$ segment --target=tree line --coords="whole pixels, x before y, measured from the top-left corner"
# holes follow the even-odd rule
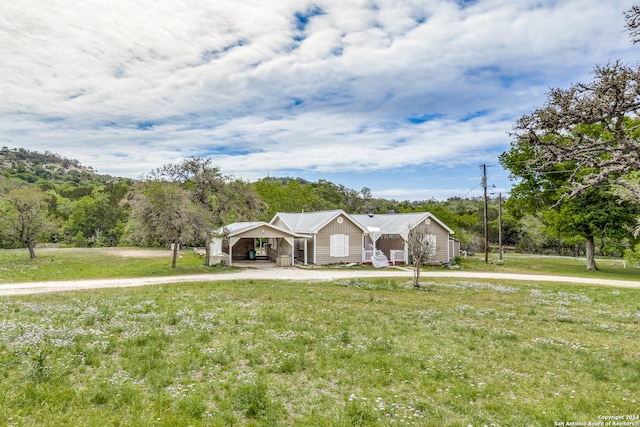
[[[120,246],[147,246],[151,247],[189,245],[208,248],[207,243],[213,230],[235,221],[269,221],[276,212],[294,212],[341,209],[349,213],[431,212],[455,231],[454,237],[461,241],[461,247],[469,253],[484,251],[484,199],[452,197],[447,200],[399,201],[373,197],[369,188],[356,190],[324,180],[313,182],[298,178],[280,177],[266,177],[253,183],[222,174],[210,159],[194,158],[153,170],[136,180],[100,175],[75,163],[75,169],[46,179],[37,175],[37,170],[64,168],[56,162],[33,162],[25,158],[12,168],[3,167],[0,176],[0,248],[28,247],[32,257],[37,243],[81,247]],[[552,207],[538,203],[533,210],[522,206],[535,206],[528,201],[523,205],[515,187],[516,197],[509,198],[500,210],[497,196],[488,199],[489,243],[497,250],[499,235],[508,250],[530,253],[580,256],[585,254],[585,245],[591,232],[585,221],[598,231],[594,242],[596,254],[606,256],[620,256],[633,249],[636,242],[630,229],[619,225],[623,219],[629,223],[640,213],[636,206],[619,203],[615,197],[601,198],[596,202],[588,197],[578,203]],[[602,218],[584,218],[588,211],[584,206],[594,206]],[[39,153],[30,152],[35,159]]]

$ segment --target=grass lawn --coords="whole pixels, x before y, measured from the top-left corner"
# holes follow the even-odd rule
[[[0,284],[20,282],[60,280],[165,276],[234,271],[236,267],[207,267],[203,265],[203,258],[199,257],[192,251],[181,251],[176,268],[171,268],[171,251],[161,249],[155,250],[131,248],[72,248],[68,249],[37,249],[37,259],[29,259],[27,250],[0,250]],[[489,263],[484,263],[484,257],[476,256],[463,259],[460,268],[469,271],[491,271],[507,273],[525,273],[640,281],[640,267],[625,267],[621,260],[611,259],[597,259],[598,271],[586,271],[584,259],[566,257],[547,257],[513,254],[506,255],[504,262],[499,262],[497,254],[491,254]],[[376,270],[371,266],[344,267],[349,269]],[[426,274],[431,270],[441,271],[443,267],[423,267]],[[156,256],[145,256],[151,253]],[[324,268],[337,268],[330,266]]]
[[[105,278],[149,277],[221,272],[236,270],[232,267],[207,267],[203,265],[203,258],[198,256],[192,251],[180,251],[176,269],[171,268],[172,252],[165,249],[154,250],[131,248],[71,248],[67,249],[36,249],[36,259],[29,259],[27,249],[13,250],[0,250],[0,284],[5,283]]]
[[[542,256],[523,254],[506,254],[502,263],[497,254],[490,254],[488,265],[484,260],[484,255],[480,256],[476,255],[462,260],[462,266],[465,270],[480,271],[490,271],[507,273],[540,274],[566,276],[598,278],[620,280],[640,281],[640,268],[633,266],[626,266],[621,259],[601,258],[596,258],[597,271],[587,271],[585,258]]]
[[[404,281],[384,280],[325,283],[244,282],[200,283],[0,298],[0,424],[26,426],[82,425],[87,426],[375,426],[398,425],[443,426],[552,426],[562,422],[598,422],[600,416],[637,415],[640,398],[640,290],[488,281],[439,280],[416,292]]]

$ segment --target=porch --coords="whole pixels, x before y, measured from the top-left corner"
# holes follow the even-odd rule
[[[385,253],[381,250],[363,250],[363,264],[372,264],[372,258],[375,256],[385,256],[388,260],[391,265],[396,265],[407,264],[407,252],[403,250],[395,250],[391,249],[388,254]]]
[[[363,264],[371,264],[374,256],[384,255],[388,260],[391,265],[408,264],[408,252],[407,243],[401,235],[397,234],[382,234],[370,231],[370,234],[364,237]]]

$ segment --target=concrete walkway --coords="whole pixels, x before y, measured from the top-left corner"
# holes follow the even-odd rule
[[[322,269],[313,269],[289,267],[279,268],[244,268],[236,272],[227,273],[139,278],[62,281],[17,283],[0,284],[0,296],[33,294],[92,289],[107,288],[129,287],[175,283],[262,280],[282,280],[308,282],[329,281],[360,278],[404,278],[410,281],[413,277],[413,271],[409,268],[394,268],[375,270]],[[439,278],[482,279],[491,279],[530,282],[553,282],[640,289],[640,281],[627,281],[591,278],[520,274],[509,274],[452,270],[433,271],[429,270],[421,272],[421,281],[428,281]]]

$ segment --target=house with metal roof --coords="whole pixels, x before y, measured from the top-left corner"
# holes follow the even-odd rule
[[[319,265],[349,263],[371,263],[379,257],[386,258],[390,264],[411,263],[408,254],[408,239],[410,230],[421,227],[427,234],[434,247],[430,262],[438,264],[449,262],[455,255],[455,245],[451,244],[451,235],[455,232],[430,213],[381,214],[351,215],[339,209],[315,212],[277,213],[270,222],[243,222],[231,224],[218,231],[220,235],[224,235],[226,240],[220,238],[214,239],[211,249],[212,257],[220,256],[228,258],[230,265],[234,260],[268,259],[282,265],[292,265],[297,261],[298,263]]]
[[[366,228],[354,220],[352,216],[340,209],[316,212],[286,213],[277,213],[271,221],[271,224],[307,237],[296,239],[295,257],[305,264],[311,263],[317,265],[344,263],[361,263],[364,238],[367,232]]]

